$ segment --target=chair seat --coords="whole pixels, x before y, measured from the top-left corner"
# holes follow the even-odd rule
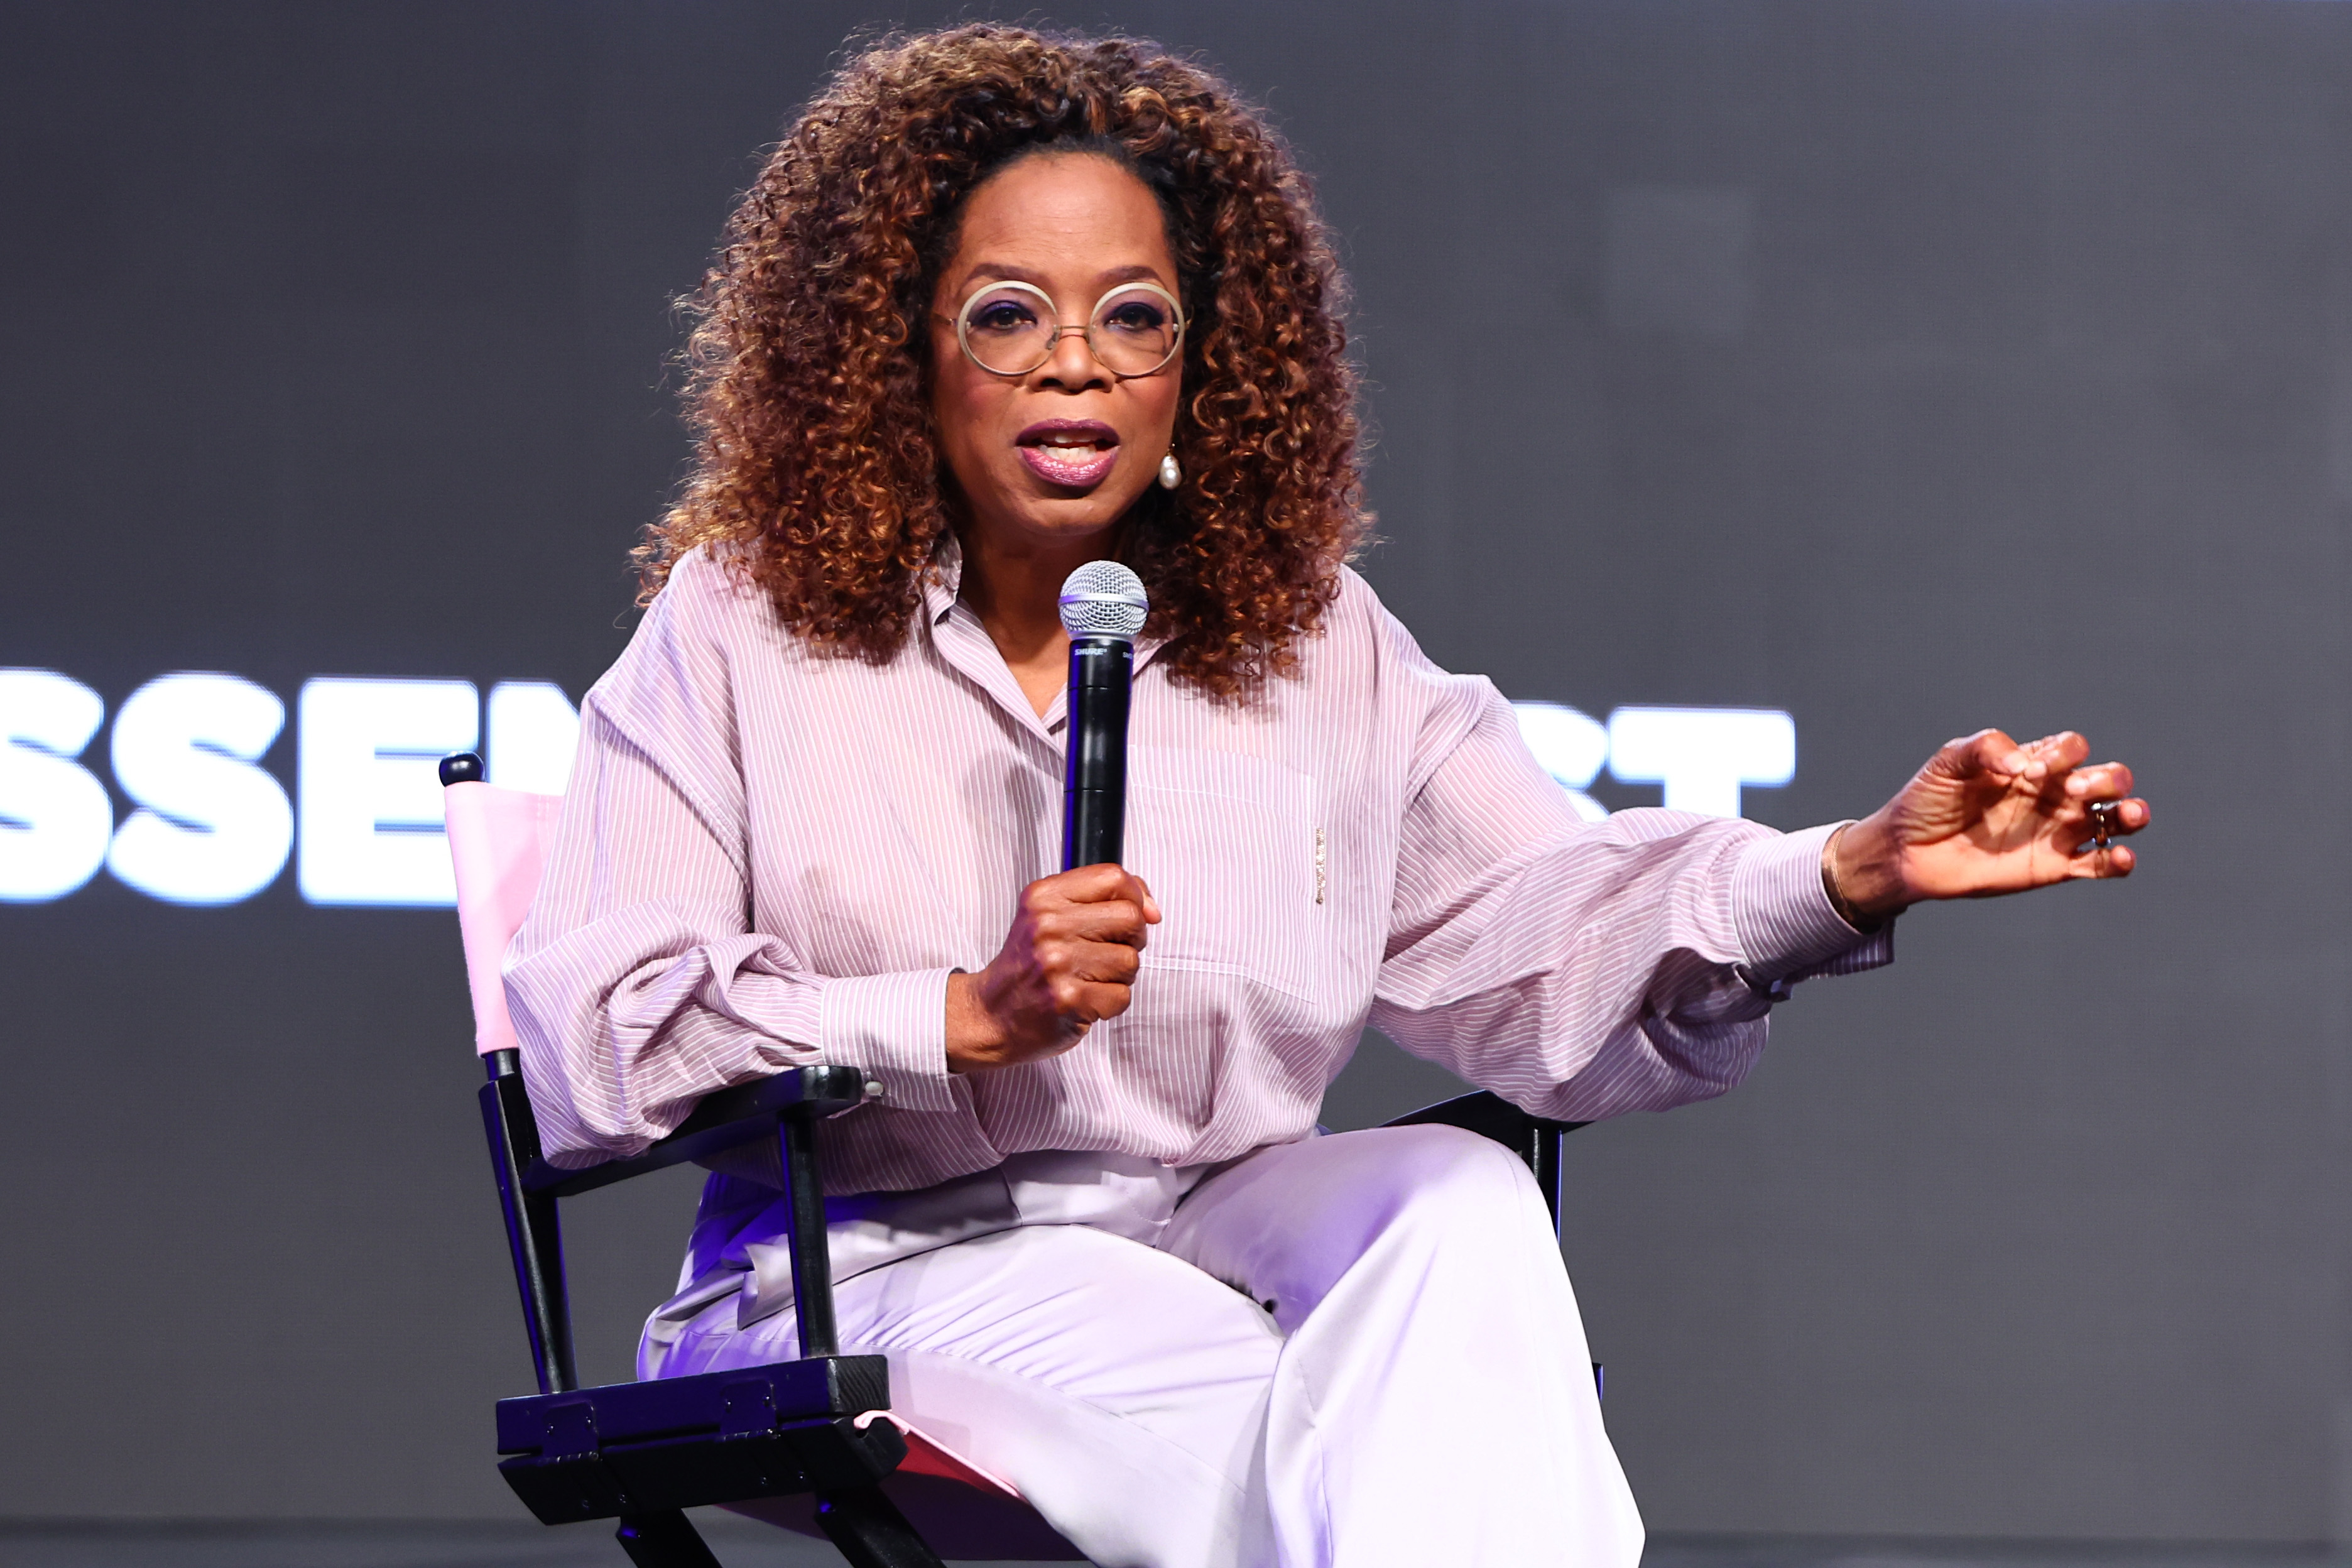
[[[866,1486],[895,1469],[907,1455],[906,1442],[895,1425],[859,1418],[888,1407],[887,1362],[877,1356],[832,1356],[665,1380],[610,1385],[503,1400],[497,1406],[500,1468],[511,1488],[542,1521],[552,1523],[721,1503],[787,1492],[844,1490]]]
[[[679,1377],[614,1384],[499,1400],[497,1405],[498,1451],[503,1455],[577,1453],[584,1447],[701,1432],[738,1436],[773,1428],[775,1423],[859,1415],[889,1406],[888,1363],[881,1356],[822,1357]]]
[[[518,1496],[545,1524],[714,1505],[807,1534],[819,1536],[814,1494],[880,1483],[885,1492],[944,1555],[972,1560],[1085,1561],[1012,1487],[889,1409],[887,1361],[878,1356],[832,1356],[501,1400],[496,1408],[500,1471]]]

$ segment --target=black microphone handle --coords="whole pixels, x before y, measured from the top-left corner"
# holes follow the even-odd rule
[[[1126,639],[1087,636],[1071,641],[1066,728],[1066,758],[1064,868],[1122,861],[1128,728],[1133,648]]]

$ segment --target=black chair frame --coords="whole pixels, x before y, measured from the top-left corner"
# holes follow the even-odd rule
[[[480,1104],[540,1393],[497,1403],[499,1468],[519,1498],[548,1525],[610,1518],[635,1568],[720,1568],[684,1509],[814,1492],[818,1524],[855,1568],[941,1568],[940,1561],[878,1486],[908,1452],[898,1429],[886,1420],[858,1426],[855,1417],[890,1406],[886,1359],[839,1354],[817,1158],[818,1123],[869,1098],[864,1071],[837,1064],[799,1068],[708,1094],[676,1131],[637,1156],[580,1169],[556,1168],[543,1159],[517,1051],[490,1053]],[[767,1366],[582,1389],[578,1382],[562,1257],[558,1200],[769,1138],[776,1140],[792,1229],[789,1244],[802,1357]],[[1488,1093],[1474,1093],[1422,1109],[1387,1125],[1452,1124],[1505,1144],[1529,1165],[1559,1225],[1561,1136],[1583,1123],[1542,1121]],[[481,779],[480,760],[463,753],[441,763],[443,784]]]

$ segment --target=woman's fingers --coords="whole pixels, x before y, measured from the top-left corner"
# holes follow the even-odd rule
[[[2105,837],[2111,839],[2130,836],[2145,829],[2153,816],[2147,801],[2136,797],[2123,800],[2104,802],[2106,810],[2095,816],[2089,805],[2077,804],[2061,816],[2056,824],[2058,832],[2071,841],[2078,841],[2083,845],[2095,845],[2101,836],[2099,816],[2105,816]]]
[[[2137,864],[2136,851],[2120,840],[2147,827],[2153,816],[2147,802],[2137,797],[2112,802],[2103,843],[2088,805],[2076,803],[2058,826],[2060,847],[2070,846],[2064,871],[2064,879],[2117,879],[2130,875]]]
[[[2091,752],[2091,743],[2071,729],[2063,729],[2054,735],[2018,743],[1999,729],[1982,729],[1972,735],[1945,742],[1933,764],[1958,778],[1983,778],[1990,783],[2024,783],[2047,788],[2071,774]],[[2127,768],[2123,787],[2129,787]]]
[[[1045,877],[1029,885],[1028,893],[1076,903],[1096,902],[1131,896],[1141,890],[1141,883],[1116,863],[1101,863],[1075,868]]]
[[[1962,779],[1988,774],[2010,776],[2022,773],[2032,762],[2031,755],[2005,732],[1997,729],[1988,729],[1948,742],[1929,763],[1928,768]]]
[[[2068,860],[2067,879],[2118,879],[2130,875],[2136,865],[2136,852],[2128,846],[2116,843],[2103,848],[2093,846],[2081,849]]]
[[[1125,944],[1137,950],[1147,944],[1150,918],[1142,904],[1122,899],[1096,903],[1069,905],[1046,912],[1039,921],[1041,934],[1069,941]]]
[[[2088,753],[2083,737],[2070,731],[2021,743],[2000,729],[1988,729],[1948,742],[1928,766],[1961,780],[1976,779],[2000,785],[2022,780],[2038,784],[2073,766]]]
[[[1117,943],[1068,943],[1045,945],[1038,950],[1048,1003],[1065,1037],[1073,1039],[1097,1021],[1122,1014],[1131,1003],[1132,984],[1139,967],[1140,954],[1134,947]]]
[[[1054,935],[1127,942],[1140,948],[1148,939],[1148,926],[1160,921],[1160,910],[1146,884],[1116,865],[1105,864],[1066,871],[1031,883],[1023,895],[1023,915]]]
[[[2064,791],[2069,797],[2089,801],[2111,800],[2129,794],[2133,786],[2134,775],[2128,767],[2119,763],[2112,762],[2089,767],[2076,766],[2066,776]]]
[[[1140,953],[1137,946],[1126,942],[1075,940],[1045,940],[1036,949],[1042,969],[1052,979],[1066,978],[1082,984],[1094,982],[1129,985],[1139,970]]]
[[[2136,833],[2148,825],[2152,818],[2152,808],[2145,799],[2135,797],[2119,802],[2116,831],[2122,833]]]
[[[2040,738],[2020,749],[2029,761],[2021,774],[2026,781],[2038,784],[2063,778],[2089,754],[2087,741],[2078,732],[2066,731]]]
[[[1066,1016],[1083,1020],[1088,1024],[1122,1014],[1132,1004],[1131,984],[1101,982],[1077,984],[1063,1008]]]
[[[1987,774],[2037,783],[2076,766],[2089,753],[2086,740],[2077,732],[2069,730],[2021,744],[1999,729],[1988,729],[1947,743],[1938,758],[1959,776]]]
[[[2088,767],[2078,766],[2053,782],[2061,787],[2041,791],[2042,803],[2061,832],[2092,843],[2138,831],[2151,820],[2147,801],[2129,795],[2135,781],[2129,766],[2112,762]]]
[[[1078,868],[1051,876],[1031,884],[1028,893],[1071,903],[1097,903],[1125,900],[1143,908],[1147,923],[1157,923],[1160,917],[1160,908],[1146,882],[1114,863]]]

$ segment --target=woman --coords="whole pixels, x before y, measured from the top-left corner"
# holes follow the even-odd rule
[[[644,554],[651,605],[627,652],[587,699],[571,807],[508,976],[543,1142],[559,1163],[637,1152],[713,1088],[816,1060],[863,1066],[882,1093],[827,1130],[844,1348],[888,1355],[898,1405],[1009,1479],[1101,1564],[1634,1563],[1642,1531],[1601,1425],[1572,1297],[1532,1182],[1499,1148],[1442,1127],[1313,1136],[1319,1099],[1365,1025],[1544,1116],[1585,1120],[1722,1093],[1754,1062],[1770,1001],[1796,980],[1886,962],[1888,921],[1907,904],[2129,872],[2133,852],[2090,839],[2088,808],[2131,787],[2071,733],[2021,746],[1990,730],[1948,746],[1872,817],[1801,834],[1647,809],[1586,825],[1531,761],[1492,687],[1435,669],[1344,562],[1364,530],[1337,268],[1282,144],[1213,77],[1145,47],[974,26],[882,47],[850,64],[778,150],[732,219],[693,341],[699,465]],[[1075,565],[1109,556],[1132,564],[1152,596],[1133,692],[1129,863],[1055,873],[1064,661],[1055,590]],[[709,1182],[678,1295],[647,1327],[647,1376],[763,1363],[795,1353],[782,1214],[755,1173]],[[2124,800],[2115,831],[2144,826],[2146,803]]]

